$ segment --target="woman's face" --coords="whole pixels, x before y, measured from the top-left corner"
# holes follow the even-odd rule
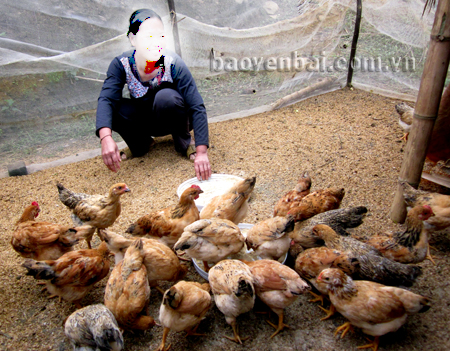
[[[142,22],[136,35],[130,33],[130,36],[129,36],[131,44],[135,47],[136,54],[143,58],[147,61],[153,62],[159,60],[164,51],[165,45],[164,27],[162,22],[157,18],[150,18]]]

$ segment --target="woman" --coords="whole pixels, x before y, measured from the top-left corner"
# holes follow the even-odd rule
[[[194,80],[186,65],[178,55],[164,49],[164,27],[160,16],[150,9],[140,9],[131,14],[128,36],[134,50],[126,52],[114,58],[109,67],[98,101],[96,121],[96,133],[100,138],[103,161],[110,170],[116,173],[119,169],[121,160],[145,155],[154,143],[152,136],[172,135],[176,151],[182,153],[193,161],[197,178],[205,180],[211,176],[211,168],[207,153],[209,145],[207,116],[203,100],[198,91]],[[129,147],[120,152],[111,135],[113,130],[120,134]],[[122,91],[126,82],[131,98],[122,98]],[[191,140],[190,130],[194,129],[195,143]]]

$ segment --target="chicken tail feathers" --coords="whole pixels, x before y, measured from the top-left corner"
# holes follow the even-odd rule
[[[42,261],[36,261],[32,259],[26,259],[22,265],[24,267],[29,271],[25,275],[30,275],[34,277],[35,279],[50,280],[56,277],[56,275],[51,266],[49,266],[46,262]]]
[[[247,281],[243,278],[239,280],[238,284],[238,288],[236,293],[235,294],[237,297],[241,296],[245,294],[252,296],[254,295],[254,288],[252,283]]]
[[[82,200],[83,196],[79,195],[64,187],[61,183],[57,183],[57,186],[59,194],[59,198],[62,203],[70,209],[74,209],[79,202],[81,200]]]
[[[405,202],[407,206],[414,207],[414,203],[416,202],[419,195],[425,193],[421,191],[416,189],[408,183],[405,181],[400,181],[400,183],[403,189],[403,197]]]
[[[97,348],[101,351],[122,350],[124,344],[123,337],[119,330],[111,328],[112,329],[106,329],[102,330],[102,335],[98,335],[94,337],[96,344]]]

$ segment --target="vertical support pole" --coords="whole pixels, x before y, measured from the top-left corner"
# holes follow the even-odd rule
[[[400,172],[399,179],[407,182],[417,188],[420,182],[427,151],[434,125],[437,116],[442,93],[448,69],[450,56],[450,0],[440,0],[438,4],[432,29],[430,39],[430,44],[425,63],[415,108],[414,117],[405,151],[404,158]],[[403,193],[401,185],[399,184],[392,204],[390,216],[393,221],[397,223],[404,222],[406,215],[406,207],[403,198]]]
[[[174,0],[168,0],[168,4],[170,15],[171,22],[174,41],[175,48],[175,52],[181,57],[181,49],[179,35],[175,7]]]
[[[361,20],[362,16],[362,0],[357,0],[357,8],[354,33],[352,43],[350,56],[349,63],[347,81],[347,87],[352,87],[353,67],[353,61],[355,57],[356,53],[357,44],[359,36]]]

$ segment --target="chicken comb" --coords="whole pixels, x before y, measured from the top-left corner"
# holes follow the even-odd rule
[[[200,190],[202,189],[197,185],[196,186],[195,184],[190,187],[192,188]]]
[[[323,269],[319,275],[316,280],[320,280],[320,279],[322,275],[323,271]]]
[[[35,201],[33,201],[31,205],[38,207],[39,207],[38,203]]]

